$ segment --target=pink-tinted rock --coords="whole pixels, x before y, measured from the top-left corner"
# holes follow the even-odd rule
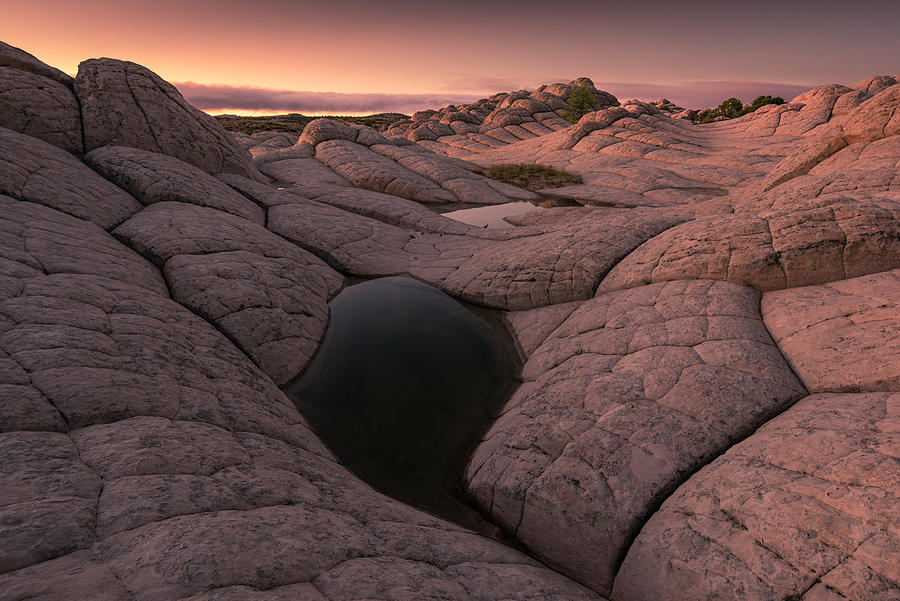
[[[582,304],[581,300],[569,303],[556,304],[529,310],[506,313],[505,319],[517,341],[519,349],[528,358],[565,319]]]
[[[848,200],[842,195],[805,206],[791,206],[766,212],[759,217],[744,213],[731,215],[699,218],[671,229],[645,243],[615,267],[600,285],[600,290],[607,291],[652,282],[689,278],[707,278],[720,279],[753,286],[761,290],[775,290],[788,287],[829,282],[852,276],[900,267],[900,203],[888,202],[879,207],[876,203]]]
[[[0,195],[0,223],[4,234],[0,240],[6,276],[25,278],[57,273],[75,273],[110,276],[141,287],[158,295],[167,296],[166,287],[158,271],[149,263],[119,243],[111,236],[94,224],[37,204],[19,201]],[[45,310],[52,312],[51,307],[45,306]]]
[[[900,269],[834,282],[829,284],[770,292],[763,296],[762,311],[766,324],[783,353],[810,392],[900,391]]]
[[[133,601],[133,596],[109,568],[99,563],[91,551],[77,551],[55,559],[43,562],[15,571],[0,574],[0,588],[3,592],[4,599],[44,601],[57,601],[61,599],[90,599],[94,601]]]
[[[60,70],[45,64],[34,56],[23,50],[0,41],[0,67],[9,67],[51,79],[70,88],[73,86],[73,78]]]
[[[0,66],[0,127],[8,128],[43,140],[72,153],[80,154],[84,153],[81,119],[79,104],[70,88],[55,80],[35,73],[4,66]]]
[[[101,488],[101,482],[96,473],[83,463],[71,439],[66,434],[45,432],[5,432],[0,435],[0,452],[4,458],[0,476],[4,484],[0,499],[0,522],[3,526],[3,544],[0,548],[0,573],[15,570],[77,550],[89,547],[93,541],[92,524],[95,518],[96,500]]]
[[[900,84],[894,84],[864,102],[851,113],[843,124],[846,139],[848,143],[852,143],[864,140],[875,140],[885,137],[900,134],[900,113],[896,110],[900,104]]]
[[[819,394],[807,397],[723,455],[680,487],[648,522],[631,547],[618,574],[611,597],[617,601],[682,601],[689,590],[692,598],[764,600],[779,599],[827,600],[840,599],[883,601],[900,597],[897,567],[900,563],[900,536],[896,529],[900,499],[900,470],[897,435],[900,430],[900,397],[895,393]]]
[[[454,202],[458,200],[456,196],[429,180],[406,169],[397,163],[358,144],[343,140],[330,140],[319,144],[316,148],[316,158],[358,187],[384,192],[425,203],[437,203]]]
[[[211,209],[178,203],[159,203],[148,208],[117,228],[116,235],[140,252],[161,264],[173,297],[222,329],[275,381],[282,384],[297,376],[312,356],[325,330],[328,314],[327,301],[343,285],[343,278],[311,254],[285,241],[261,226]]]
[[[216,120],[190,105],[174,87],[146,68],[131,62],[102,58],[81,62],[75,81],[75,89],[81,108],[86,151],[109,145],[127,146],[168,155],[194,165],[211,174],[222,172],[236,173],[252,177],[257,173],[247,153],[237,145]]]
[[[756,292],[730,283],[700,281],[659,284],[599,296],[582,304],[534,351],[523,369],[524,381],[473,455],[465,475],[467,491],[477,506],[549,565],[602,593],[609,591],[622,555],[657,503],[695,471],[805,392],[774,346],[759,317]]]
[[[94,172],[70,154],[46,142],[5,129],[0,128],[0,193],[22,200],[38,203],[92,222],[105,229],[113,227],[142,207],[133,197]]]
[[[470,301],[511,310],[523,310],[545,305],[586,299],[592,296],[598,282],[615,263],[643,241],[670,227],[680,219],[652,212],[607,211],[601,209],[583,213],[583,220],[561,227],[549,228],[546,233],[509,240],[479,249],[439,282],[442,289]],[[425,271],[428,265],[424,265],[418,270]]]
[[[223,183],[194,166],[167,155],[123,146],[107,146],[91,151],[86,158],[87,163],[106,178],[127,190],[146,205],[158,202],[173,201],[214,208],[243,218],[261,225],[265,222],[265,213],[260,207]]]

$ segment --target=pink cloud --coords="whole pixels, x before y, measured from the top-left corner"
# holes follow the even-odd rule
[[[391,112],[409,113],[426,108],[437,108],[451,104],[465,104],[476,100],[481,96],[469,94],[407,94],[319,92],[280,90],[246,86],[212,85],[185,82],[175,84],[184,97],[196,107],[206,111],[222,111],[232,109],[254,110],[258,111],[310,113],[327,112],[336,114],[347,113],[368,113]]]

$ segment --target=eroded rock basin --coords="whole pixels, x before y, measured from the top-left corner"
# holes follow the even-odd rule
[[[512,339],[443,292],[405,276],[370,280],[345,288],[331,303],[331,320],[320,350],[305,373],[283,388],[341,462],[373,486],[394,497],[478,530],[491,531],[475,511],[460,500],[460,477],[466,459],[518,382],[520,361]]]

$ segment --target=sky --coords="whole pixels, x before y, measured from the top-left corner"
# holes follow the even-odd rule
[[[585,76],[620,98],[668,99],[692,109],[712,105],[731,95],[747,102],[759,94],[783,95],[787,100],[803,90],[826,83],[849,84],[873,75],[900,73],[900,0],[857,0],[839,3],[820,0],[639,0],[549,2],[545,0],[455,0],[446,4],[407,0],[153,0],[84,0],[31,0],[6,6],[0,26],[0,38],[73,75],[80,60],[104,56],[139,62],[177,86],[189,101],[208,112],[265,113],[337,113],[405,112],[471,101],[495,93]]]

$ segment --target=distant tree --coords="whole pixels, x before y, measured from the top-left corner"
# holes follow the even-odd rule
[[[584,85],[571,92],[569,97],[567,110],[563,113],[563,117],[572,123],[576,123],[585,115],[593,110],[597,103],[597,99],[590,87]]]
[[[780,105],[785,103],[784,98],[768,95],[756,97],[749,105],[742,105],[740,100],[736,98],[730,98],[725,100],[717,107],[713,109],[700,111],[697,116],[694,122],[700,124],[705,123],[709,123],[720,120],[724,117],[729,119],[741,116],[755,111],[761,107],[770,104]]]
[[[731,97],[725,100],[719,107],[719,114],[729,118],[733,118],[741,115],[743,110],[743,104],[739,99]]]
[[[780,97],[774,97],[770,95],[765,95],[755,98],[750,104],[745,106],[743,110],[744,114],[756,111],[763,106],[771,104],[780,105],[785,103],[784,99]]]

